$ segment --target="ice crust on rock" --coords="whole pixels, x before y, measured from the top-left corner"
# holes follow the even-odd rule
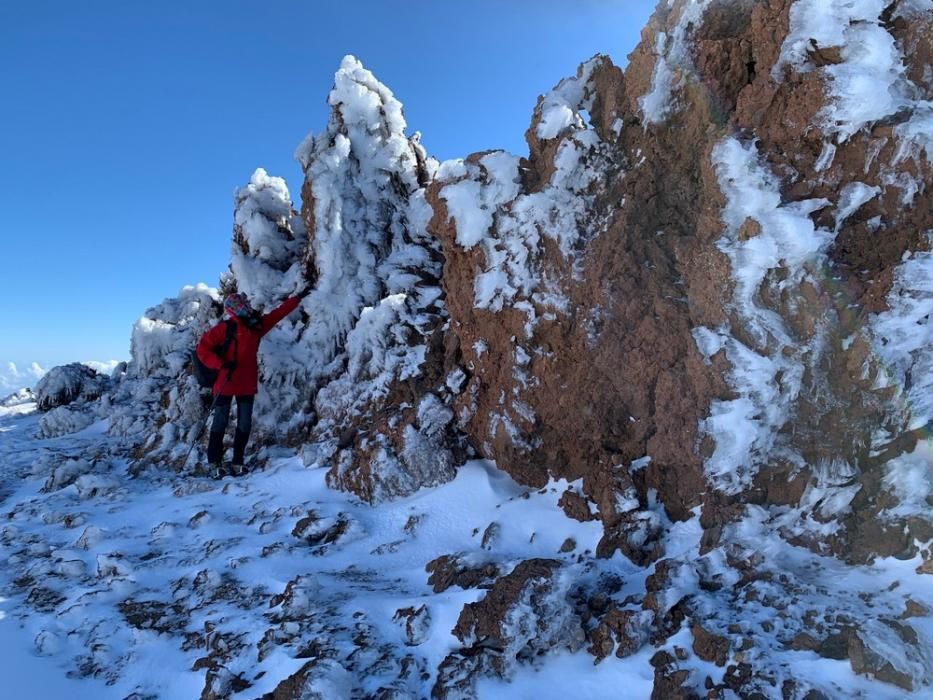
[[[933,420],[933,330],[933,252],[924,251],[912,254],[895,270],[894,282],[888,296],[888,309],[873,318],[870,325],[875,351],[884,363],[885,371],[878,375],[877,384],[895,392],[895,400],[907,429],[928,431]],[[929,439],[921,439],[910,453],[899,455],[886,465],[885,484],[901,500],[893,512],[899,515],[916,515],[933,521],[929,505],[930,495],[933,491],[933,470],[930,466],[930,457],[933,444]]]
[[[254,308],[266,310],[299,287],[300,279],[300,259],[306,235],[303,223],[295,211],[285,182],[282,178],[270,176],[260,167],[253,174],[248,185],[237,190],[235,195],[234,236],[230,267],[230,272],[238,290],[246,294]]]
[[[822,114],[827,132],[844,141],[865,127],[906,110],[910,118],[897,124],[894,131],[901,145],[894,164],[908,156],[916,158],[925,151],[927,160],[933,162],[933,105],[907,77],[904,57],[894,38],[885,26],[884,14],[891,4],[885,0],[796,0],[790,10],[790,30],[782,45],[780,58],[771,73],[777,80],[787,64],[801,71],[813,70],[809,55],[812,49],[840,48],[841,62],[819,68],[827,81],[830,99]],[[915,20],[933,17],[933,6],[924,0],[897,3],[895,15]]]
[[[107,377],[100,375],[94,370],[81,363],[73,363],[53,368],[40,379],[35,388],[36,403],[40,411],[45,411],[74,402],[86,402],[97,398],[107,390]]]
[[[711,0],[686,0],[679,2],[672,0],[663,1],[659,3],[656,13],[666,17],[672,12],[680,12],[672,32],[658,31],[655,36],[653,50],[655,61],[649,92],[642,96],[638,100],[646,126],[663,122],[675,108],[675,92],[685,85],[685,74],[691,70],[692,61],[689,54],[689,41]]]
[[[540,117],[536,130],[539,139],[555,139],[567,128],[583,129],[587,126],[581,114],[582,110],[592,109],[592,93],[590,83],[593,71],[602,62],[598,56],[581,65],[578,75],[563,79],[554,89],[544,95],[539,106]]]
[[[90,412],[72,409],[66,406],[60,406],[51,410],[40,418],[39,425],[39,434],[46,439],[80,431],[92,424],[96,420]]]
[[[722,215],[726,230],[718,245],[730,260],[735,286],[731,303],[753,345],[737,339],[726,329],[695,328],[694,336],[701,352],[708,357],[724,348],[731,364],[728,378],[738,397],[714,402],[702,429],[715,439],[715,450],[705,465],[712,484],[729,493],[736,493],[749,485],[761,461],[774,455],[779,430],[789,419],[805,368],[801,357],[805,351],[777,313],[760,305],[758,294],[768,272],[779,267],[787,272],[781,287],[790,288],[807,277],[807,263],[816,264],[832,240],[832,233],[815,227],[808,215],[827,204],[823,199],[783,204],[777,178],[760,163],[755,144],[744,144],[734,138],[726,138],[714,149],[713,158],[727,202]],[[762,233],[743,241],[736,234],[748,218],[758,222]]]
[[[484,269],[475,279],[475,304],[477,308],[499,311],[512,306],[523,309],[529,317],[528,333],[537,318],[532,303],[562,311],[561,297],[550,292],[541,264],[545,238],[554,241],[562,254],[572,265],[582,245],[601,231],[599,219],[594,223],[587,220],[595,199],[590,190],[601,170],[611,166],[607,147],[580,114],[591,106],[592,76],[604,59],[596,57],[582,65],[577,76],[563,80],[555,89],[542,98],[535,112],[536,135],[544,139],[560,138],[554,161],[554,172],[540,191],[526,192],[521,185],[520,158],[502,151],[491,152],[473,162],[460,160],[444,162],[438,171],[439,193],[456,228],[456,242],[466,250],[479,247],[485,259]]]
[[[424,230],[430,215],[418,174],[428,167],[427,157],[416,136],[408,139],[399,101],[350,55],[342,63],[328,100],[333,112],[326,131],[313,139],[313,148],[302,155],[314,209],[309,214],[315,226],[308,253],[317,273],[317,286],[304,305],[311,319],[296,346],[302,356],[313,360],[304,370],[312,382],[327,376],[346,339],[366,309],[376,308],[390,297],[410,299],[410,321],[416,329],[424,324],[418,313],[440,313],[436,281],[440,271],[436,244]]]
[[[923,251],[909,256],[895,271],[893,284],[887,299],[889,308],[872,319],[871,328],[875,342],[875,350],[884,360],[887,371],[879,375],[880,386],[889,386],[900,394],[901,404],[909,414],[909,429],[915,429],[929,425],[933,419],[933,327],[933,252]],[[933,231],[927,235],[933,245]]]

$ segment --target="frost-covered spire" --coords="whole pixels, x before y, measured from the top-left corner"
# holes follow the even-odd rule
[[[435,288],[440,272],[436,245],[425,231],[431,212],[420,185],[428,178],[429,163],[417,137],[407,138],[401,103],[354,56],[344,57],[327,101],[333,110],[324,133],[306,139],[295,153],[306,174],[304,218],[312,235],[308,255],[317,272],[317,287],[307,302],[313,321],[304,339],[315,362],[311,372],[319,374],[333,357],[365,307],[374,306],[387,295],[400,293],[421,296],[423,281]]]
[[[234,231],[230,268],[236,287],[247,295],[255,306],[262,308],[270,306],[290,291],[294,290],[298,282],[301,255],[304,245],[305,233],[302,221],[295,213],[286,183],[282,178],[269,176],[263,168],[257,168],[247,185],[238,189],[235,194]]]

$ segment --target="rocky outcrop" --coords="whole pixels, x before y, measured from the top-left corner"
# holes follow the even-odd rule
[[[433,698],[451,698],[472,697],[477,678],[487,675],[508,678],[515,665],[533,663],[536,657],[558,648],[575,651],[583,645],[582,629],[577,618],[567,605],[565,598],[569,582],[556,571],[561,563],[555,560],[530,559],[519,564],[508,574],[497,579],[482,600],[465,605],[451,633],[464,645],[444,659],[438,667],[437,680],[432,691]]]
[[[302,448],[306,461],[330,464],[330,483],[373,502],[447,480],[469,454],[490,458],[521,482],[539,487],[552,478],[582,479],[582,488],[564,500],[579,518],[597,514],[605,529],[600,557],[618,550],[642,565],[664,556],[665,528],[703,508],[704,548],[714,548],[725,525],[742,516],[748,503],[781,504],[795,511],[782,525],[789,540],[856,560],[914,552],[925,531],[922,516],[889,524],[882,515],[897,496],[893,472],[911,471],[928,403],[914,377],[925,364],[926,305],[915,286],[925,273],[930,212],[922,195],[931,175],[926,148],[926,78],[904,57],[923,57],[929,14],[907,1],[882,10],[834,8],[820,23],[808,19],[805,3],[697,0],[660,6],[624,71],[598,55],[540,99],[527,134],[528,157],[490,151],[438,165],[406,130],[399,101],[354,59],[348,58],[336,75],[327,130],[304,141],[296,154],[306,173],[299,213],[282,181],[259,170],[237,195],[232,263],[221,289],[241,289],[262,309],[309,279],[317,286],[300,311],[265,341],[259,412],[266,442],[286,441]],[[150,451],[203,411],[189,382],[162,393],[167,426]],[[859,70],[891,97],[869,109],[856,103]],[[858,51],[872,39],[889,62],[869,71]],[[152,344],[136,343],[137,364],[153,376]],[[650,493],[663,506],[666,522],[646,515]],[[842,524],[830,533],[821,524],[829,518]],[[170,349],[156,343],[157,357],[171,357]]]
[[[29,388],[23,388],[0,399],[0,408],[14,408],[36,402],[35,392]]]
[[[888,457],[915,444],[900,391],[879,381],[887,335],[876,329],[902,257],[926,248],[931,214],[920,194],[932,177],[919,129],[928,117],[919,95],[927,87],[900,74],[896,62],[876,77],[893,94],[887,112],[854,109],[850,72],[860,68],[857,46],[818,46],[827,27],[809,25],[804,7],[787,2],[680,2],[659,8],[624,73],[599,56],[540,100],[527,136],[530,152],[525,160],[493,152],[442,166],[429,194],[435,210],[432,228],[444,244],[447,303],[471,379],[457,402],[460,425],[480,451],[523,482],[540,485],[553,476],[580,479],[607,529],[606,554],[619,547],[632,559],[648,561],[664,554],[658,539],[630,520],[653,488],[671,519],[684,519],[700,504],[711,535],[751,500],[794,505],[805,521],[839,517],[846,525],[821,545],[852,559],[911,552],[910,540],[876,523],[884,501],[877,425],[887,425]],[[842,43],[865,31],[907,56],[929,17],[904,2],[873,18],[836,13]],[[899,361],[905,368],[919,361],[917,349]],[[644,471],[633,475],[632,463],[650,456]]]
[[[314,400],[315,424],[310,436],[315,445],[308,457],[331,463],[330,483],[373,501],[449,480],[463,455],[449,405],[457,391],[457,347],[449,345],[443,331],[448,318],[439,287],[441,260],[439,247],[424,228],[430,215],[423,189],[433,176],[437,163],[428,158],[417,135],[408,138],[400,102],[352,57],[346,58],[337,74],[328,100],[333,112],[325,133],[306,140],[295,154],[305,171],[302,216],[309,235],[304,261],[317,286],[305,305],[311,318],[297,341],[305,357],[312,357],[309,380],[318,387]]]
[[[72,363],[67,365],[55,367],[42,377],[37,384],[34,392],[37,408],[41,411],[47,411],[76,402],[88,402],[98,398],[108,389],[107,377],[99,374],[93,369],[81,363]]]
[[[447,300],[472,378],[459,402],[463,425],[481,451],[522,481],[542,486],[551,475],[584,480],[584,488],[610,528],[626,515],[616,505],[630,502],[636,491],[629,465],[651,454],[645,487],[661,486],[662,475],[676,465],[681,496],[665,490],[664,505],[683,518],[702,489],[702,461],[694,449],[700,419],[717,385],[713,371],[706,368],[690,334],[692,320],[684,307],[672,246],[682,239],[699,249],[704,243],[695,236],[695,216],[675,216],[689,206],[672,178],[697,179],[703,153],[693,153],[693,173],[682,165],[657,160],[624,142],[643,140],[624,101],[624,76],[607,58],[596,58],[540,101],[528,136],[531,152],[527,160],[511,159],[508,171],[491,172],[489,165],[503,160],[503,153],[466,161],[467,180],[444,181],[444,168],[433,189],[437,212],[433,223],[445,244]],[[467,182],[497,193],[495,178],[510,180],[512,191],[491,206],[490,229],[471,233],[462,222],[470,219],[449,204]],[[490,268],[502,267],[503,287],[488,305],[479,295],[491,293],[482,286],[495,281]],[[562,131],[549,128],[561,108],[575,116]],[[634,177],[628,170],[639,164],[657,169],[659,176]],[[470,235],[484,239],[485,253],[470,245]],[[708,238],[719,232],[714,219],[709,219]],[[659,182],[650,193],[631,190]],[[693,412],[692,420],[675,408],[678,404]],[[618,209],[621,201],[638,202],[638,206]],[[667,220],[679,231],[661,231]],[[586,109],[590,124],[579,114]]]
[[[256,444],[285,444],[301,449],[306,461],[331,465],[330,483],[372,502],[448,481],[466,457],[467,446],[454,424],[451,405],[463,382],[456,340],[446,332],[448,316],[440,287],[441,248],[425,229],[432,212],[425,200],[425,187],[438,167],[421,146],[418,135],[408,137],[399,101],[353,57],[344,59],[328,99],[332,112],[325,132],[306,138],[295,154],[305,173],[300,211],[296,209],[284,180],[259,169],[236,194],[230,270],[221,277],[219,291],[205,287],[183,289],[180,296],[148,311],[134,329],[133,358],[122,392],[146,403],[145,410],[116,417],[111,430],[122,433],[149,431],[141,457],[182,458],[204,422],[206,402],[184,365],[200,335],[221,317],[221,294],[240,290],[259,311],[268,311],[282,299],[310,283],[315,287],[299,309],[264,338],[260,353],[261,383],[256,401]],[[196,455],[180,468],[191,468]]]

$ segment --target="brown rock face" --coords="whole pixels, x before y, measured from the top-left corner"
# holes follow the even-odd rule
[[[434,212],[429,228],[441,243],[444,257],[443,290],[467,379],[454,404],[458,424],[475,450],[523,483],[538,487],[557,477],[576,482],[558,502],[568,516],[585,522],[597,512],[605,531],[596,553],[607,558],[617,551],[643,567],[659,560],[643,598],[653,644],[667,640],[689,622],[696,656],[728,669],[715,693],[821,693],[802,682],[769,674],[747,659],[753,644],[734,623],[708,626],[683,582],[694,576],[708,593],[742,587],[745,605],[757,600],[764,581],[792,596],[795,589],[737,534],[750,514],[782,513],[767,527],[792,544],[861,564],[877,557],[914,558],[931,538],[930,498],[914,500],[900,483],[931,419],[913,373],[926,374],[925,342],[900,352],[897,344],[914,342],[899,322],[925,327],[931,311],[921,304],[933,217],[928,192],[933,180],[928,139],[931,86],[927,67],[933,16],[909,2],[893,2],[876,17],[840,14],[839,46],[823,38],[792,0],[661,3],[624,72],[598,56],[540,99],[527,135],[528,157],[486,151],[441,167],[426,194]],[[848,620],[832,619],[812,638],[814,650],[905,687],[910,673],[874,656]],[[893,102],[863,109],[853,103],[849,76],[867,70],[860,31],[901,54],[878,89]],[[722,555],[732,574],[666,557],[671,523],[693,517],[700,506],[700,555]],[[628,651],[630,612],[613,607],[587,630],[596,659]],[[656,697],[694,696],[699,683],[669,655],[654,657]],[[781,618],[790,617],[778,600],[766,599]]]
[[[553,139],[539,139],[535,133],[543,118],[541,104],[528,134],[531,156],[521,162],[522,183],[514,199],[501,205],[491,233],[514,227],[515,212],[548,195],[567,209],[583,208],[581,218],[564,224],[578,227],[570,255],[546,237],[529,255],[534,276],[553,282],[551,290],[534,293],[495,313],[475,306],[476,277],[491,263],[477,249],[463,250],[444,194],[450,183],[436,182],[428,195],[437,212],[431,226],[444,244],[447,301],[471,378],[457,405],[461,415],[470,415],[463,426],[479,450],[526,484],[544,485],[549,475],[584,480],[584,491],[599,504],[604,523],[613,523],[621,516],[611,504],[633,484],[626,470],[633,461],[651,454],[641,496],[654,487],[672,518],[685,518],[705,490],[697,429],[711,398],[726,389],[713,367],[704,363],[691,336],[692,326],[722,321],[719,298],[727,277],[726,263],[712,245],[720,230],[714,204],[720,199],[706,150],[695,145],[711,140],[703,135],[707,123],[696,118],[687,132],[646,132],[637,127],[624,76],[608,59],[598,58],[579,72],[593,98],[586,138],[571,130]],[[576,153],[600,174],[584,191],[569,190],[554,162],[557,153]],[[480,183],[490,186],[487,158],[473,157]],[[626,122],[617,136],[612,129],[616,121]],[[622,201],[638,202],[640,206],[618,207]],[[529,318],[537,319],[529,334]]]
[[[886,505],[879,473],[884,461],[915,446],[891,390],[879,387],[879,364],[871,346],[870,315],[882,311],[904,253],[926,250],[933,210],[920,193],[933,176],[929,161],[904,136],[913,107],[859,129],[827,117],[836,99],[833,68],[851,59],[846,47],[814,45],[798,55],[791,35],[806,29],[789,0],[707,2],[699,13],[683,2],[657,10],[625,72],[598,56],[540,100],[527,136],[529,155],[519,161],[501,153],[479,153],[440,171],[427,193],[435,214],[429,228],[443,244],[446,301],[469,379],[455,403],[459,424],[476,450],[524,483],[540,487],[549,477],[582,478],[584,494],[597,504],[607,532],[600,554],[619,549],[639,563],[663,557],[662,532],[647,536],[618,505],[629,493],[643,508],[651,489],[671,520],[684,520],[701,503],[712,546],[722,523],[739,516],[748,502],[813,507],[813,489],[852,488],[851,505],[827,546],[853,560],[910,552],[910,536],[893,539],[873,520]],[[741,368],[732,376],[739,350],[757,354],[778,367],[771,381],[790,407],[770,426],[769,450],[731,456],[735,484],[710,479],[708,463],[722,439],[706,418],[743,395]],[[767,212],[745,214],[729,234],[729,212],[753,206],[728,191],[760,176],[783,208],[805,211],[796,222],[832,242],[816,263],[776,260],[747,299],[735,280],[742,272],[728,252],[782,235]],[[877,26],[907,54],[928,51],[930,18],[894,3]],[[729,143],[751,149],[758,173],[727,183]],[[661,62],[673,71],[665,108],[649,110]],[[704,358],[694,334],[699,329],[724,328],[726,342]],[[880,460],[875,429],[881,423],[898,436]],[[462,199],[469,191],[486,215],[471,219]],[[911,68],[915,91],[930,90],[922,71]],[[673,43],[659,54],[654,37],[663,30]],[[651,460],[637,477],[628,467],[646,455]],[[568,495],[563,505],[574,518],[584,514]],[[555,104],[574,115],[555,125]],[[724,509],[716,490],[727,489],[733,507]],[[762,336],[766,314],[781,320]],[[750,421],[764,428],[762,402]],[[839,482],[831,464],[847,465]]]

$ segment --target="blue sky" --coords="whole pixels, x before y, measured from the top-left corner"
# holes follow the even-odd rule
[[[128,359],[131,326],[146,308],[193,282],[215,284],[228,259],[233,192],[259,166],[285,178],[297,200],[301,172],[291,158],[295,147],[308,131],[320,132],[327,119],[325,99],[342,56],[352,52],[400,97],[411,130],[420,130],[429,153],[444,159],[498,147],[525,154],[524,136],[536,98],[597,51],[607,53],[623,65],[654,5],[654,0],[371,1],[343,2],[55,2],[34,0],[0,5],[0,251],[0,374],[9,360],[23,367],[34,361],[46,367],[70,361]]]

